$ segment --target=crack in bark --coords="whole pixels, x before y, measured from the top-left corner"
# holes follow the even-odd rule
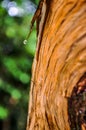
[[[86,72],[80,79],[76,86],[74,88],[72,92],[71,96],[68,101],[68,106],[69,106],[68,110],[69,114],[69,118],[70,122],[71,130],[80,130],[82,129],[81,125],[83,125],[85,128],[86,130]]]

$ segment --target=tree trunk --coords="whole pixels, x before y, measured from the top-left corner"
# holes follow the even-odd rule
[[[35,15],[35,20],[37,16],[38,30],[38,40],[36,52],[33,64],[32,71],[31,89],[30,94],[29,112],[28,115],[29,117],[27,121],[27,130],[86,130],[86,0],[42,0],[42,9],[38,8],[38,10],[36,14]],[[40,12],[39,16],[37,15],[38,11]]]

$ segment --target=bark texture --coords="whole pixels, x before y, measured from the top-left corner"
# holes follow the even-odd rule
[[[30,97],[29,110],[28,115],[29,117],[27,121],[27,130],[71,130],[70,126],[71,122],[69,118],[68,109],[68,100],[71,96],[74,88],[82,76],[85,74],[86,70],[86,0],[44,0],[39,25],[39,30],[37,48],[33,64],[32,71],[31,89],[30,93]],[[82,127],[79,129],[85,130],[86,128],[82,123]],[[72,130],[78,130],[78,126],[77,128],[73,128]],[[85,87],[86,89],[86,85],[85,83]]]

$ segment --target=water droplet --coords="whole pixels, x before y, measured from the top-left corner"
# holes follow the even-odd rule
[[[27,44],[27,40],[25,40],[24,39],[23,44]]]

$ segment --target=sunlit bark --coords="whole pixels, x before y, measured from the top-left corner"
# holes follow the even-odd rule
[[[30,93],[29,114],[28,112],[29,117],[27,121],[27,130],[71,130],[70,126],[71,122],[69,118],[68,110],[69,108],[68,104],[68,100],[71,96],[73,89],[76,85],[81,77],[83,76],[86,71],[86,0],[50,0],[49,5],[46,6],[47,10],[47,15],[44,16],[45,20],[42,26],[42,23],[44,19],[40,18],[42,19],[39,27],[39,31],[37,48],[33,64],[32,71],[31,89]],[[84,125],[82,123],[82,130],[86,129]],[[43,10],[45,11],[45,5]],[[74,129],[78,130],[78,128]]]

